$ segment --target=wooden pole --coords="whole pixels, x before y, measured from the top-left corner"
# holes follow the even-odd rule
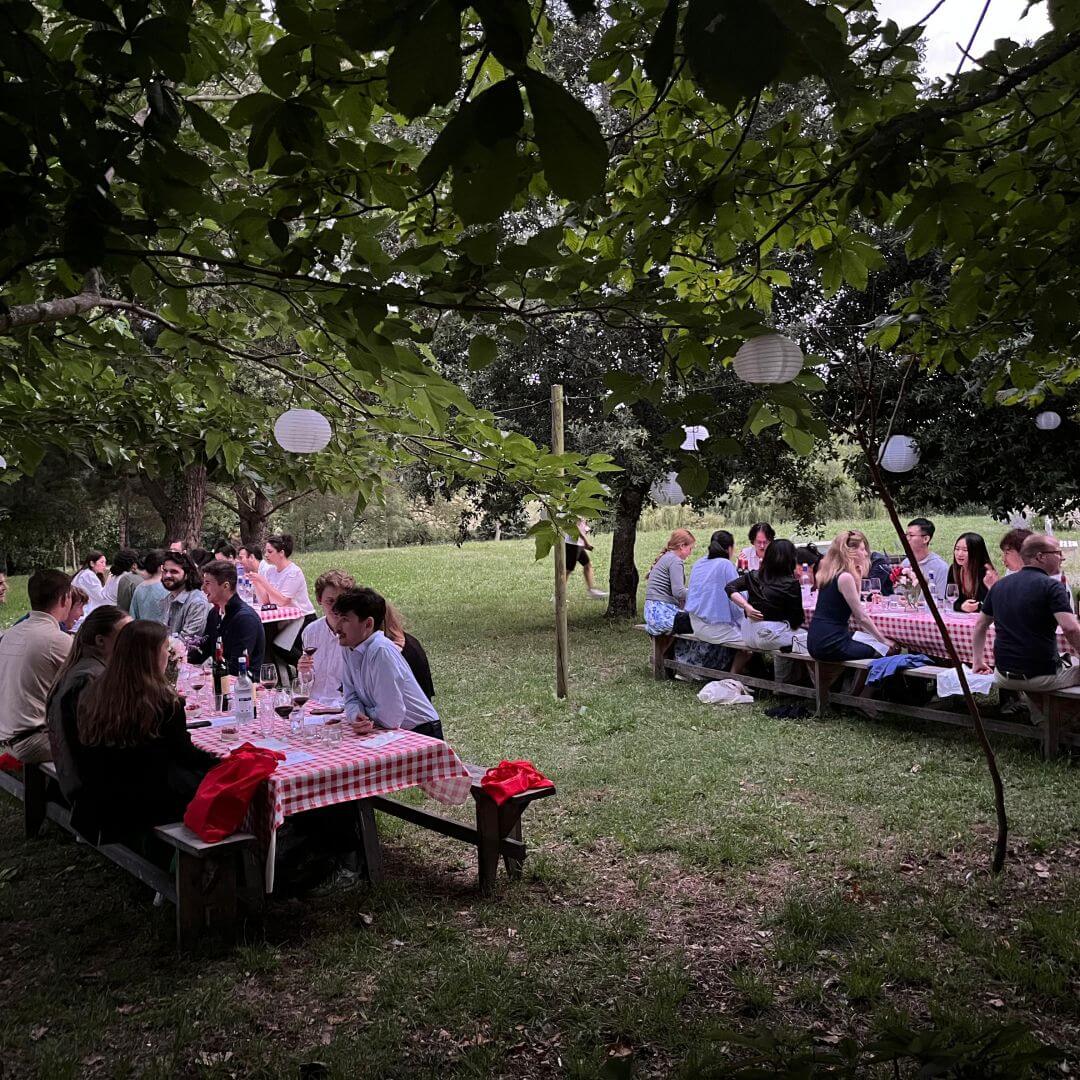
[[[567,580],[565,543],[560,535],[554,544],[555,586],[556,687],[557,698],[564,699],[568,696],[568,633],[566,603],[566,588]],[[553,384],[551,388],[551,450],[554,455],[564,454],[564,425],[563,388],[561,384]]]

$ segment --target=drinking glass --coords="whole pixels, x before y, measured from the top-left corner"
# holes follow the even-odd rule
[[[875,607],[879,606],[882,599],[882,584],[881,580],[875,577],[870,579],[871,583],[871,604]]]
[[[272,663],[264,663],[260,669],[260,674],[259,678],[260,684],[264,690],[269,691],[273,690],[276,686],[278,681],[278,674],[276,665]]]
[[[956,602],[959,598],[959,593],[958,584],[951,583],[946,586],[945,595],[946,604],[948,610],[953,610]]]
[[[293,706],[302,710],[310,698],[312,682],[310,678],[306,678],[302,675],[298,675],[293,681],[291,689],[291,697]]]
[[[273,709],[276,720],[284,734],[288,735],[290,728],[290,719],[293,709],[290,692],[282,688],[272,695]]]
[[[323,730],[324,739],[327,745],[331,747],[340,745],[343,739],[343,724],[339,721],[330,721],[325,724]]]
[[[872,586],[871,579],[867,578],[863,578],[861,581],[860,598],[862,603],[867,603],[869,599]]]

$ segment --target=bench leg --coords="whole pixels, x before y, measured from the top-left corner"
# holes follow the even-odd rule
[[[816,715],[820,716],[824,714],[829,705],[829,690],[843,668],[836,665],[814,661],[809,670],[811,679],[815,689],[815,707]]]
[[[482,893],[489,894],[495,889],[499,857],[499,808],[490,797],[483,795],[476,798],[476,807],[479,884]]]
[[[1062,713],[1062,702],[1051,695],[1047,695],[1038,700],[1038,710],[1044,719],[1040,729],[1041,739],[1041,750],[1043,758],[1047,760],[1054,758],[1060,752],[1061,744],[1061,737],[1064,721]]]
[[[521,817],[521,808],[517,808],[517,812],[513,817],[512,823],[500,822],[501,836],[522,842]],[[504,864],[508,877],[512,880],[521,880],[523,869],[523,861],[504,854]],[[505,806],[501,809],[504,811],[513,808]],[[502,811],[499,818],[503,818]]]
[[[48,779],[45,773],[35,765],[23,764],[24,788],[24,807],[25,835],[29,840],[37,836],[46,817],[47,803],[47,789]]]
[[[652,667],[654,679],[660,681],[673,678],[673,673],[666,668],[665,663],[671,650],[674,639],[673,635],[666,634],[652,637]]]
[[[225,852],[219,857],[197,857],[183,851],[176,850],[176,922],[178,950],[182,952],[194,951],[209,937],[231,942],[235,935],[237,919],[237,894],[236,851]]]
[[[375,811],[368,800],[361,800],[358,805],[359,829],[365,863],[367,877],[370,884],[377,884],[383,880],[383,862]]]

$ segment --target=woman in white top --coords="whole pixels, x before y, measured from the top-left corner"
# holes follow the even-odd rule
[[[296,607],[303,617],[284,623],[270,644],[268,659],[273,658],[281,666],[294,665],[301,654],[300,632],[307,623],[313,621],[315,609],[308,594],[306,579],[301,568],[290,560],[293,549],[293,537],[287,533],[268,537],[265,549],[266,561],[270,564],[265,573],[257,572],[248,575],[254,585],[257,599],[260,604],[274,604],[280,607]]]
[[[85,608],[85,613],[89,613],[97,607],[109,602],[105,594],[105,586],[106,574],[108,564],[105,555],[98,551],[91,551],[85,556],[82,569],[78,572],[72,580],[72,585],[82,589],[89,598]]]

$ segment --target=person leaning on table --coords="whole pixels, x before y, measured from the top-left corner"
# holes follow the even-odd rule
[[[259,614],[236,594],[237,572],[234,565],[223,560],[215,560],[202,567],[203,590],[211,606],[206,622],[205,633],[199,645],[189,650],[188,662],[200,664],[214,655],[217,639],[222,638],[224,658],[229,674],[237,676],[240,658],[246,654],[248,659],[248,670],[253,679],[259,676],[265,649],[265,634]]]
[[[31,611],[28,617],[10,628],[0,640],[0,753],[9,753],[23,763],[38,763],[51,760],[51,750],[46,729],[46,699],[58,671],[71,650],[73,638],[61,628],[61,623],[68,617],[71,605],[71,578],[60,570],[36,570],[28,581],[27,590]]]
[[[1080,621],[1072,611],[1068,591],[1059,578],[1063,555],[1057,540],[1041,534],[1033,534],[1023,541],[1021,549],[1022,569],[999,580],[988,593],[974,631],[973,650],[976,673],[989,673],[990,668],[985,662],[985,641],[990,624],[995,626],[994,657],[996,686],[1023,691],[1050,691],[1080,684],[1080,666],[1075,657],[1059,655],[1056,631],[1060,627],[1073,650],[1080,652]],[[1038,713],[1029,701],[1033,717]]]
[[[343,685],[346,715],[360,735],[376,728],[410,730],[439,739],[443,738],[440,718],[400,651],[383,633],[386,605],[385,599],[372,589],[361,588],[343,591],[333,607],[339,643],[344,650]]]

